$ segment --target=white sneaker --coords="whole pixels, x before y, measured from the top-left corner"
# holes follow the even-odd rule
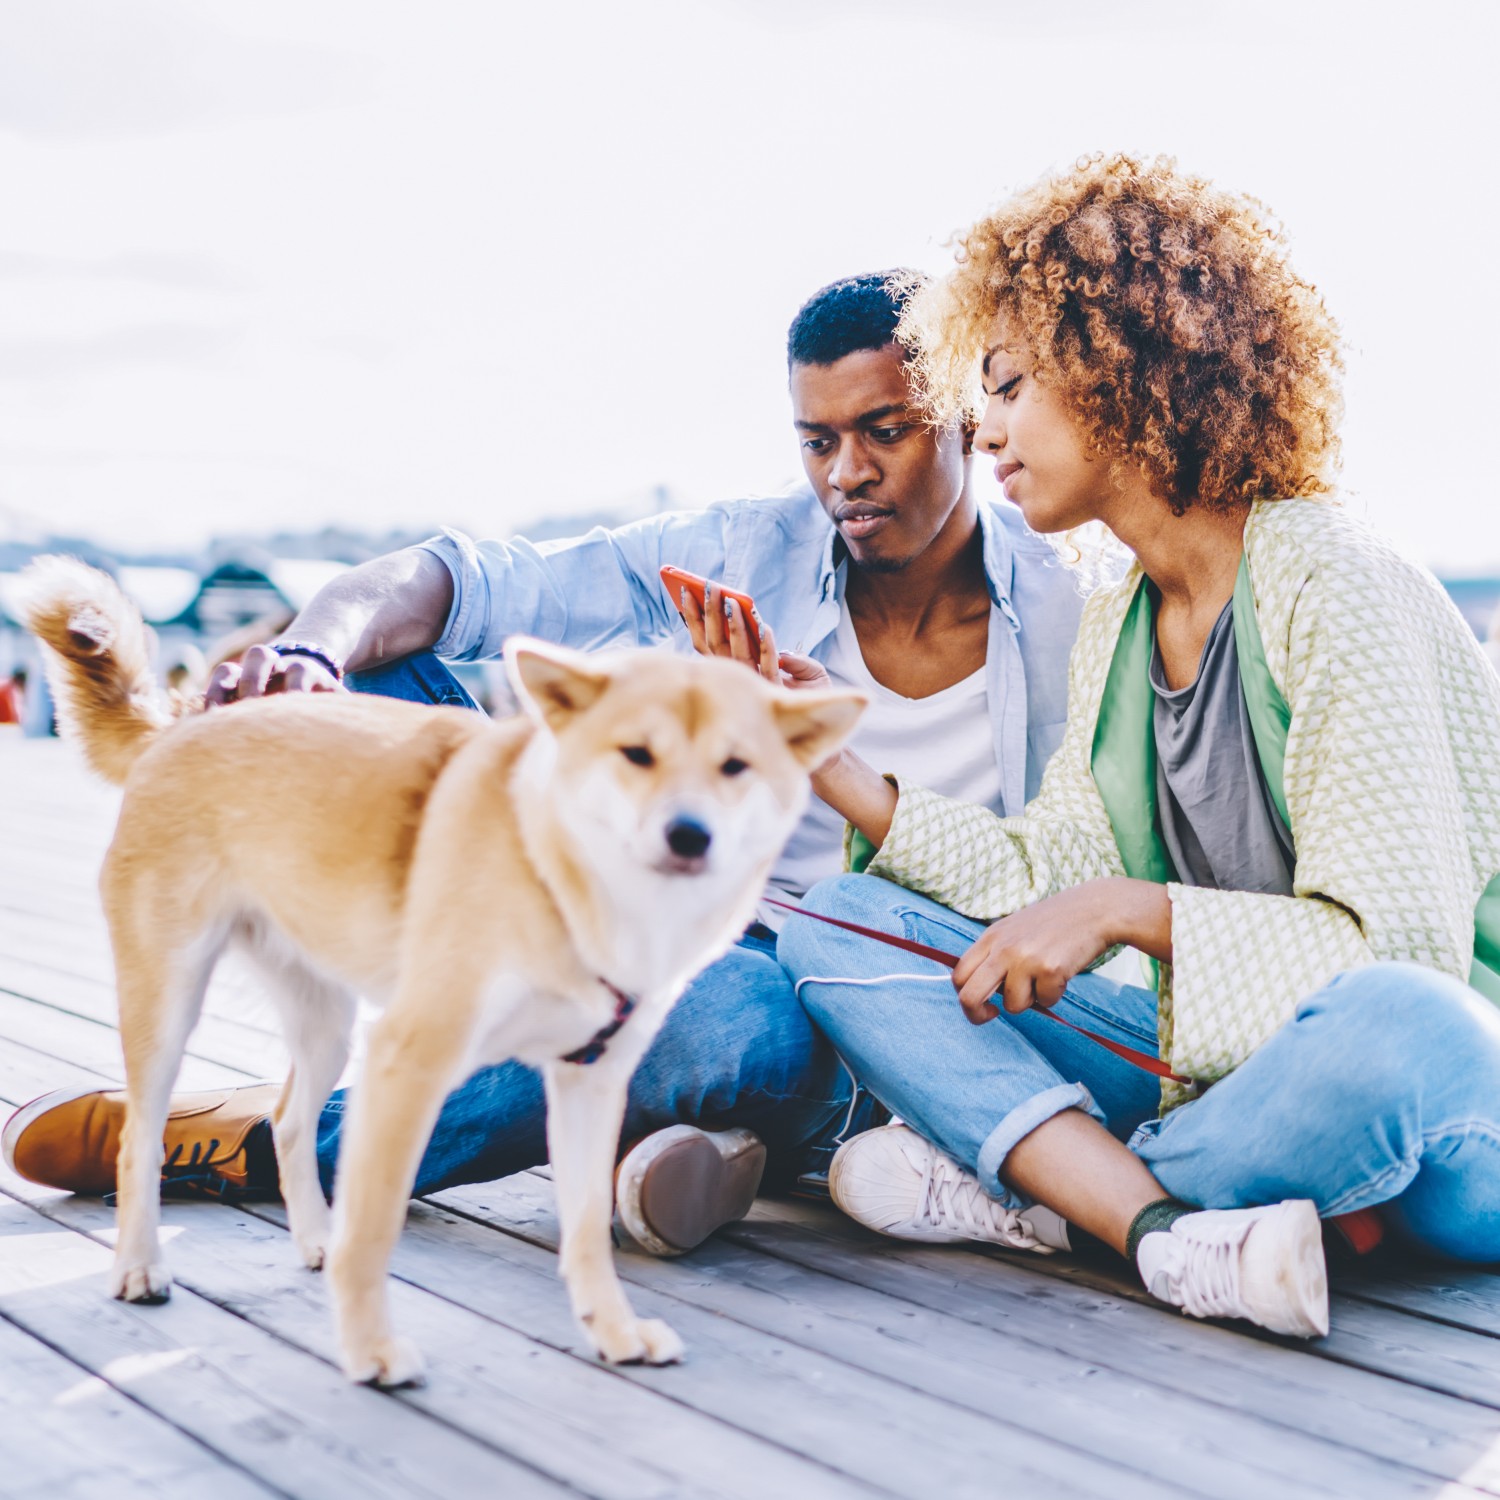
[[[639,1141],[618,1164],[616,1179],[616,1201],[621,1220],[632,1238],[651,1254],[666,1257],[681,1255],[698,1246],[721,1226],[742,1219],[751,1210],[768,1157],[763,1142],[747,1128],[712,1133],[684,1123],[659,1130]]]
[[[988,1195],[976,1177],[902,1123],[894,1123],[857,1135],[838,1149],[829,1169],[829,1189],[836,1205],[857,1222],[895,1239],[948,1244],[976,1241],[1051,1254],[1053,1247],[1039,1238],[1040,1218],[1062,1223],[1046,1209],[1014,1210]]]
[[[1308,1200],[1293,1200],[1251,1209],[1194,1212],[1180,1217],[1169,1229],[1144,1236],[1136,1258],[1149,1293],[1192,1317],[1242,1318],[1277,1333],[1303,1337],[1326,1336],[1329,1328],[1328,1289],[1320,1222],[1314,1204]]]

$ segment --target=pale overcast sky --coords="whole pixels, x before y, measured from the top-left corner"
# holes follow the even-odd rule
[[[1269,203],[1289,226],[1297,265],[1322,288],[1351,345],[1345,480],[1352,502],[1425,562],[1461,572],[1500,569],[1490,450],[1496,419],[1500,301],[1492,291],[1500,222],[1494,160],[1500,4],[1084,0],[1048,7],[997,0],[657,0],[520,6],[488,0],[5,0],[0,7],[0,538],[34,522],[139,547],[195,544],[215,530],[449,524],[501,535],[535,516],[637,504],[662,483],[683,506],[775,488],[798,473],[785,396],[784,326],[804,296],[837,275],[903,263],[942,268],[946,238],[1010,189],[1093,148],[1161,151]]]

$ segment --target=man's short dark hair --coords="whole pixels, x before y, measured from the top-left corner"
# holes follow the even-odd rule
[[[787,344],[788,364],[830,365],[854,352],[883,349],[894,342],[905,297],[922,278],[920,274],[903,268],[845,278],[825,286],[808,299],[795,316],[789,328]]]

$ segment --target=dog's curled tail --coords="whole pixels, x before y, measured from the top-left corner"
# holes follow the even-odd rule
[[[123,783],[136,759],[172,718],[158,700],[146,627],[140,614],[109,576],[71,557],[54,555],[37,558],[22,574],[21,612],[24,622],[44,644],[47,672],[63,730],[79,740],[92,767],[110,782]]]

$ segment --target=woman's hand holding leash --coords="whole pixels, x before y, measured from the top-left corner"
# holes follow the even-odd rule
[[[1014,1014],[1035,1006],[1049,1008],[1061,998],[1068,983],[1112,946],[1123,942],[1164,961],[1171,960],[1171,910],[1165,887],[1141,880],[1103,877],[1053,895],[993,923],[960,958],[952,977],[967,1019],[978,1026],[1000,1015],[991,997],[1000,996],[1006,1012]]]

